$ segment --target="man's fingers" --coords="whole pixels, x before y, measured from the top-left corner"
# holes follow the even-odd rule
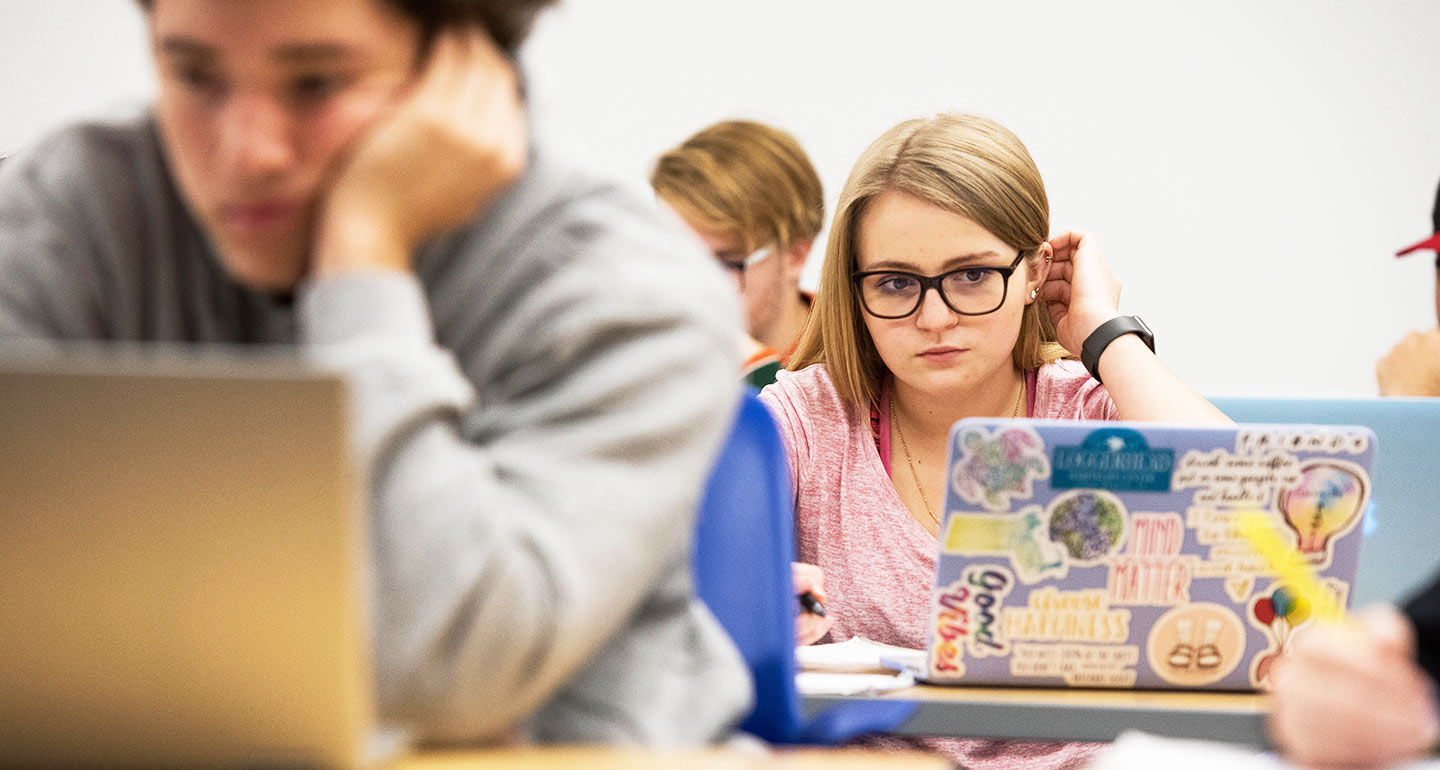
[[[1373,639],[1398,657],[1407,658],[1414,656],[1416,643],[1414,630],[1408,618],[1391,605],[1374,605],[1363,609],[1357,615],[1363,625],[1370,630]]]
[[[442,98],[453,90],[456,81],[464,75],[467,43],[460,32],[443,32],[438,35],[431,45],[425,65],[415,90],[415,98]]]
[[[517,79],[512,65],[500,52],[483,28],[475,27],[439,33],[432,44],[427,63],[417,88],[417,97],[444,100],[446,104],[463,103],[495,90],[508,94],[515,92]]]

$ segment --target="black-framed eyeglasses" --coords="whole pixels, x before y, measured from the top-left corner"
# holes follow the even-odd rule
[[[1023,249],[1009,266],[968,266],[933,276],[893,270],[859,271],[852,274],[864,310],[874,317],[893,320],[908,317],[920,308],[927,290],[934,288],[949,309],[960,315],[975,316],[993,313],[1003,305],[1007,296],[1009,279],[1025,256]]]

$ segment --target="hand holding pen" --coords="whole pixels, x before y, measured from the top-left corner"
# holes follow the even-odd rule
[[[792,562],[792,579],[797,598],[802,608],[796,618],[795,639],[797,645],[807,645],[819,640],[829,631],[834,622],[833,616],[825,611],[824,604],[826,597],[823,584],[823,572],[817,566]]]

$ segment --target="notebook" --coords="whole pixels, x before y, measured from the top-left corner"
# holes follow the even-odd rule
[[[215,766],[358,767],[389,756],[399,745],[397,732],[377,730],[368,648],[364,489],[348,453],[346,392],[339,378],[273,359],[199,359],[153,354],[142,358],[105,356],[0,358],[0,619],[0,765]]]
[[[970,419],[957,422],[950,435],[946,513],[942,526],[924,679],[931,682],[1039,686],[1253,690],[1265,680],[1272,664],[1296,631],[1310,621],[1310,606],[1276,575],[1236,529],[1233,513],[1262,510],[1285,541],[1294,546],[1342,605],[1348,605],[1359,554],[1362,519],[1371,496],[1370,473],[1377,445],[1370,429],[1352,426],[1250,425],[1195,427],[1134,423]]]

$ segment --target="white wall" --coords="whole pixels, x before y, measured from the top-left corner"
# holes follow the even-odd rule
[[[1022,3],[896,0],[883,4],[832,0],[571,0],[545,19],[525,56],[540,133],[587,163],[642,187],[653,156],[709,122],[730,116],[769,120],[793,132],[811,152],[832,203],[853,159],[871,139],[900,119],[951,109],[981,112],[1006,123],[1026,141],[1048,181],[1055,230],[1076,227],[1095,232],[1125,285],[1124,310],[1142,314],[1156,331],[1162,357],[1199,390],[1215,394],[1371,395],[1374,363],[1405,330],[1434,324],[1431,256],[1395,260],[1394,249],[1425,236],[1440,166],[1440,2],[1083,2],[1050,0]],[[129,0],[0,0],[0,149],[14,148],[66,117],[151,91],[141,29]]]

